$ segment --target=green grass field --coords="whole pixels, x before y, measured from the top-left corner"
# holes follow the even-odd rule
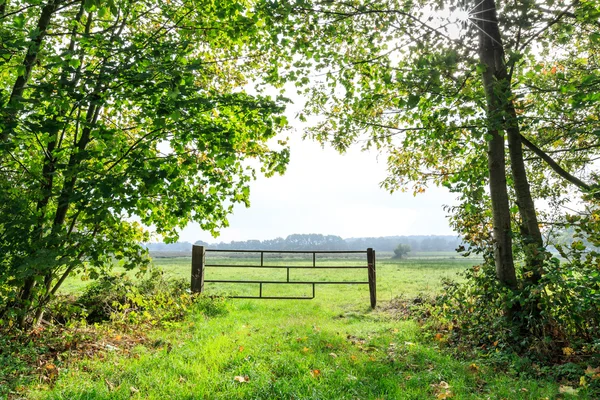
[[[399,296],[409,297],[440,292],[442,278],[451,278],[478,261],[473,259],[429,257],[415,257],[404,260],[391,260],[389,255],[378,255],[377,268],[379,308],[370,310],[368,286],[321,285],[317,287],[315,300],[227,300],[220,312],[194,313],[183,322],[151,332],[152,341],[128,350],[120,349],[118,338],[106,339],[115,349],[92,358],[62,365],[58,377],[52,384],[44,383],[27,389],[27,398],[38,399],[414,399],[557,399],[559,383],[521,378],[508,374],[481,360],[461,360],[443,348],[443,342],[430,337],[413,321],[388,312],[390,299]],[[239,279],[285,279],[285,271],[222,269],[206,270],[206,279],[228,278]],[[366,269],[337,274],[337,270],[314,271],[292,270],[290,279],[367,280]],[[154,263],[169,275],[189,279],[191,258],[159,258]],[[207,283],[207,293],[258,293],[258,285],[226,286]],[[303,290],[284,285],[271,285],[269,295],[299,294]],[[206,263],[248,263],[249,259],[218,259],[209,257]],[[277,259],[268,262],[289,265],[305,265],[307,260]],[[356,260],[323,259],[321,265],[360,262]],[[80,283],[72,282],[70,286],[75,291]]]
[[[443,278],[460,279],[458,273],[477,263],[481,260],[457,257],[451,258],[447,255],[422,253],[402,260],[393,260],[390,253],[377,254],[376,266],[377,270],[377,286],[378,300],[389,300],[398,296],[413,297],[422,294],[432,294],[441,290],[441,282]],[[206,267],[205,279],[224,280],[286,280],[287,269],[233,268]],[[353,304],[361,301],[367,305],[369,301],[369,294],[367,285],[318,285],[316,289],[317,300],[345,304]],[[346,270],[340,269],[324,270],[290,269],[290,281],[367,281],[367,269]],[[189,279],[191,266],[191,257],[155,259],[154,264],[170,276]],[[206,293],[213,294],[258,295],[258,284],[238,284],[206,283],[205,287]],[[310,294],[312,289],[308,286],[276,285],[264,284],[262,294],[277,296]],[[207,253],[206,264],[261,265],[258,254],[254,257],[224,258],[216,253]],[[341,258],[318,256],[316,266],[329,266],[342,265],[367,266],[366,256],[340,259]],[[304,257],[284,258],[265,257],[263,265],[312,266],[312,255]]]

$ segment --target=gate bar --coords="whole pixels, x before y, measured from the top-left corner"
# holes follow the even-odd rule
[[[241,265],[225,264],[204,264],[205,267],[212,267],[235,268],[264,268],[281,269],[285,268],[292,269],[329,269],[366,269],[370,267],[366,266],[288,266],[272,265],[274,266],[266,265]]]
[[[287,253],[310,254],[318,253],[321,254],[363,254],[366,252],[363,250],[342,251],[334,250],[316,250],[312,251],[304,250],[250,250],[242,250],[220,249],[207,249],[208,251],[213,252],[222,252],[245,253]]]

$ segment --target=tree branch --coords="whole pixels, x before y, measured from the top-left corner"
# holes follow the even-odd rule
[[[532,151],[543,160],[560,176],[569,182],[573,184],[579,188],[587,192],[591,191],[592,188],[587,184],[571,174],[564,169],[554,160],[546,153],[535,145],[522,135],[521,134],[522,143]]]

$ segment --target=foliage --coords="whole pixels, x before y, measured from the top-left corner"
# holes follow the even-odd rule
[[[400,259],[407,255],[411,251],[411,247],[412,246],[405,244],[400,243],[394,250],[394,255],[392,258]]]
[[[438,298],[434,313],[434,325],[438,331],[446,333],[453,345],[486,353],[492,358],[495,353],[514,354],[548,365],[570,362],[598,363],[600,339],[599,298],[600,280],[597,267],[586,263],[561,262],[554,257],[545,267],[546,272],[536,286],[526,286],[520,290],[513,291],[498,284],[492,264],[488,262],[472,268],[465,273],[466,280],[462,283],[446,282],[445,293]],[[511,323],[510,318],[527,321],[527,325],[521,327],[525,332],[515,330],[515,325]]]
[[[143,226],[151,226],[159,234],[174,240],[177,230],[193,220],[214,234],[228,224],[227,217],[236,202],[249,205],[249,184],[259,169],[267,175],[283,171],[289,155],[284,142],[268,147],[266,142],[287,125],[282,113],[285,99],[245,93],[244,86],[264,73],[268,61],[263,55],[270,38],[263,16],[247,1],[225,3],[178,1],[91,0],[34,2],[18,0],[0,3],[0,199],[0,317],[23,325],[40,319],[46,305],[71,272],[96,278],[116,264],[128,268],[145,268],[149,260],[140,243],[150,239]]]
[[[506,317],[517,333],[526,334],[539,322],[543,326],[550,314],[566,312],[557,302],[540,299],[545,274],[549,280],[552,269],[540,229],[564,219],[563,206],[571,200],[573,187],[579,190],[588,201],[596,195],[593,161],[597,158],[599,147],[598,57],[599,53],[598,20],[600,7],[597,0],[568,3],[549,1],[498,3],[490,0],[468,3],[390,0],[343,2],[306,1],[287,1],[283,21],[295,28],[287,38],[308,61],[291,65],[280,64],[277,73],[282,80],[294,81],[308,99],[306,115],[319,115],[308,135],[343,151],[356,142],[379,149],[388,156],[389,177],[381,185],[388,190],[411,190],[418,195],[430,184],[443,185],[460,196],[461,204],[454,208],[453,222],[472,250],[494,258],[496,279],[511,290],[489,283],[463,289],[480,292],[484,286],[493,291],[478,307],[497,307],[493,312]],[[534,201],[544,199],[560,214],[540,213]],[[317,82],[303,80],[311,70],[319,71]],[[505,312],[516,305],[523,309]]]
[[[88,323],[93,323],[111,320],[116,323],[131,325],[149,323],[153,325],[183,318],[188,312],[197,299],[189,293],[189,282],[182,279],[172,279],[166,278],[161,270],[153,269],[152,273],[144,279],[137,281],[130,279],[126,273],[105,275],[90,284],[76,301],[77,305],[82,308],[83,315]]]

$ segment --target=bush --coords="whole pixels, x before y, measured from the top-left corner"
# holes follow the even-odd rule
[[[82,295],[77,299],[76,304],[85,310],[85,319],[90,323],[109,321],[126,325],[143,323],[158,324],[182,319],[190,310],[194,304],[194,309],[210,316],[219,314],[225,303],[223,299],[211,299],[197,295],[192,295],[189,290],[189,283],[182,279],[169,279],[159,270],[153,270],[149,277],[136,282],[131,280],[126,274],[112,275],[104,275],[88,286]]]
[[[501,286],[496,279],[493,261],[472,268],[465,273],[464,283],[445,282],[445,291],[435,302],[428,324],[451,344],[461,349],[483,354],[494,360],[509,363],[514,367],[516,362],[528,364],[519,370],[530,373],[533,365],[552,366],[544,374],[558,378],[572,379],[573,371],[577,371],[578,379],[584,376],[580,367],[589,365],[596,366],[600,363],[600,280],[597,264],[582,256],[572,261],[560,263],[558,259],[551,259],[545,266],[545,273],[537,284],[530,286],[522,286],[517,290],[513,291]]]

